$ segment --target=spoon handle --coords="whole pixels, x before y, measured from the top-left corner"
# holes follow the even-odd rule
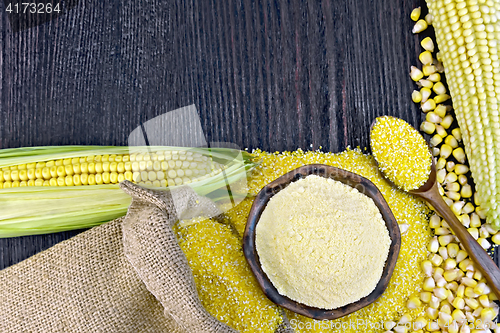
[[[482,247],[471,235],[458,219],[442,198],[440,194],[436,183],[435,182],[431,190],[417,194],[429,202],[435,209],[446,221],[465,249],[469,256],[474,262],[477,269],[479,269],[488,283],[488,285],[498,298],[500,299],[500,269]]]

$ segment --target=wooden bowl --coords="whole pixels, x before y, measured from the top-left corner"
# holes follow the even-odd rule
[[[253,203],[247,222],[243,240],[243,248],[244,254],[265,295],[276,304],[292,311],[311,318],[320,320],[329,319],[336,319],[356,311],[374,302],[385,290],[395,267],[401,244],[401,237],[399,227],[391,211],[379,190],[371,181],[359,175],[331,166],[319,164],[312,164],[303,166],[284,175],[265,186],[258,194]],[[385,222],[391,239],[391,243],[388,255],[382,275],[375,289],[367,296],[353,303],[331,310],[312,307],[297,302],[279,293],[262,269],[255,245],[255,231],[261,215],[270,199],[277,193],[293,182],[312,174],[333,179],[355,188],[372,199],[378,208]]]

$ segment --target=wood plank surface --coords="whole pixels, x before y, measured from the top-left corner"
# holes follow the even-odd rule
[[[0,5],[0,148],[49,145],[126,145],[130,132],[145,121],[172,110],[192,104],[196,106],[207,141],[230,142],[244,148],[274,151],[321,148],[326,151],[338,152],[349,146],[368,147],[368,128],[373,119],[380,115],[395,115],[417,126],[422,118],[419,108],[410,101],[414,85],[408,75],[410,66],[416,64],[420,48],[417,37],[411,33],[412,23],[409,16],[412,9],[421,4],[419,0],[324,0],[320,1],[282,0],[221,0],[135,0],[111,1],[81,0],[70,10],[52,21],[16,33],[11,29],[4,5]],[[11,265],[76,234],[77,231],[38,236],[0,239],[0,269]]]

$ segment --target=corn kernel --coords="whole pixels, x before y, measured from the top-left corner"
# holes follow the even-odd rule
[[[446,137],[447,135],[447,133],[444,127],[440,125],[436,125],[436,131],[437,135],[439,135],[442,139]]]
[[[64,179],[65,185],[68,186],[72,186],[74,185],[73,178],[71,175],[67,175]]]
[[[431,38],[430,37],[426,37],[421,41],[421,45],[425,50],[430,52],[434,52],[434,44]],[[416,21],[415,19],[414,21]],[[417,19],[418,21],[418,18]]]
[[[440,152],[440,156],[446,159],[447,158],[450,156],[453,150],[452,147],[446,144],[443,144],[441,147]]]
[[[434,19],[432,14],[428,13],[427,15],[426,13],[425,20],[429,26],[433,24],[432,23]]]
[[[473,238],[477,240],[479,237],[479,230],[477,228],[473,227],[467,229],[470,234],[471,234]]]
[[[453,118],[451,115],[445,115],[440,124],[442,126],[446,129],[448,129],[450,128],[452,124],[454,119]]]
[[[80,181],[82,185],[89,185],[89,182],[88,181],[89,175],[85,173],[80,175]]]
[[[457,265],[457,261],[452,258],[447,258],[444,263],[444,267],[443,268],[447,271],[454,269]],[[449,245],[451,245],[450,243]]]
[[[480,312],[481,320],[484,323],[491,322],[496,316],[497,315],[495,311],[491,308],[485,308]]]
[[[475,212],[476,212],[480,219],[486,219],[486,212],[483,208],[479,207],[477,207]]]
[[[452,304],[456,309],[460,309],[460,310],[464,309],[465,305],[465,301],[464,299],[460,297],[456,297],[453,301]]]
[[[423,72],[425,76],[428,76],[437,72],[437,67],[433,65],[424,65],[422,68],[422,74]]]
[[[497,232],[496,234],[491,237],[492,242],[498,245],[500,245],[500,232]]]
[[[462,139],[462,137],[461,132],[459,128],[454,128],[456,129],[453,129],[451,133],[452,133],[452,134],[456,139],[456,140],[460,142]]]
[[[481,225],[481,220],[478,214],[476,213],[472,213],[471,216],[471,222],[470,226],[476,228],[480,227]]]
[[[445,191],[446,197],[447,197],[454,201],[456,201],[460,200],[460,194],[456,192],[452,191],[447,191],[446,193]],[[452,205],[452,209],[455,213],[457,216],[461,214],[461,211],[459,206],[463,206],[462,203],[458,202],[457,202]],[[453,205],[456,205],[455,209],[453,209]]]
[[[427,134],[433,134],[436,128],[435,124],[432,123],[427,121],[424,121],[421,125],[419,129]]]
[[[464,175],[458,175],[458,182],[462,185],[466,185],[468,182],[468,180],[466,176]]]
[[[424,75],[422,71],[416,67],[415,66],[411,66],[410,76],[415,82],[418,81],[423,78]]]
[[[432,64],[433,60],[433,59],[432,55],[430,51],[425,51],[421,53],[420,52],[419,58],[420,62],[424,65],[428,65]],[[428,76],[427,74],[426,76]],[[425,76],[425,73],[424,74]]]
[[[460,189],[460,185],[456,182],[453,182],[445,184],[445,188],[450,191],[458,192]],[[448,172],[453,171],[454,167],[454,163],[451,161],[450,161],[446,164],[446,168]]]
[[[484,308],[488,308],[490,305],[490,301],[488,295],[482,295],[480,296],[479,296],[478,300],[480,303]]]
[[[479,302],[476,300],[472,298],[465,298],[465,302],[467,305],[468,306],[472,309],[477,309],[479,306]]]
[[[447,245],[452,241],[454,236],[452,235],[443,235],[438,237],[439,244],[442,246],[446,246]]]
[[[465,162],[465,153],[462,147],[457,147],[459,148],[454,149],[452,155],[456,158],[459,163],[464,164]]]
[[[442,141],[442,137],[439,135],[437,134],[433,136],[430,140],[429,144],[433,147],[435,147],[439,145]]]
[[[453,172],[449,172],[449,174],[448,172],[445,178],[445,182],[448,183],[453,183],[457,181],[458,180],[458,176]]]
[[[449,282],[453,281],[457,279],[458,279],[459,275],[459,271],[458,269],[454,269],[454,270],[445,271],[443,275],[444,279]]]
[[[425,312],[429,319],[434,320],[438,318],[438,310],[434,308],[430,307],[428,307]],[[437,323],[435,322],[430,321],[428,324],[427,328],[429,331],[429,325],[432,323],[436,324],[437,327]],[[437,329],[433,329],[435,330],[439,329],[439,325]]]
[[[437,104],[439,104],[443,103],[451,98],[451,96],[447,94],[440,94],[436,96],[435,95],[434,99]]]
[[[410,18],[414,21],[418,21],[420,17],[421,13],[421,7],[418,7],[413,9],[410,15]],[[390,328],[385,328],[388,330],[392,329],[392,327]]]
[[[129,181],[133,181],[133,173],[130,171],[126,171],[124,175],[125,179]]]
[[[412,318],[410,314],[406,313],[404,314],[403,314],[398,322],[398,325],[404,325],[411,322],[412,320]]]
[[[435,160],[435,164],[436,170],[439,170],[445,168],[446,164],[446,159],[442,158],[444,157],[439,157],[439,159]]]
[[[410,297],[407,303],[407,307],[410,309],[415,309],[421,306],[421,302],[419,298],[414,296],[412,297]]]
[[[422,87],[419,92],[420,92],[421,96],[421,103],[425,103],[431,95],[432,93],[433,92],[429,89],[431,88]]]
[[[434,73],[430,75],[429,75],[427,79],[432,82],[437,82],[441,81],[441,75],[438,73]],[[436,67],[439,72],[439,67],[438,69],[436,65]]]
[[[424,281],[422,289],[425,291],[432,292],[433,292],[436,285],[434,279],[431,277],[429,277],[424,280]]]
[[[125,175],[122,173],[121,173],[117,175],[117,183],[120,183],[124,181],[125,179],[126,181]],[[111,176],[112,178],[112,175]],[[113,182],[113,179],[112,180]]]
[[[412,93],[412,101],[415,103],[420,103],[422,99],[422,95],[421,95],[420,91],[414,90]]]
[[[433,91],[438,95],[442,95],[446,93],[446,89],[443,83],[441,82],[436,82],[433,87]],[[434,65],[433,67],[435,68]],[[424,73],[425,75],[425,72]]]
[[[431,97],[424,102],[422,103],[421,107],[423,112],[428,112],[434,110],[436,107],[436,102]],[[441,122],[441,118],[439,118],[439,120],[435,123]],[[432,119],[431,117],[430,119]],[[436,119],[437,121],[437,118]]]
[[[433,253],[437,253],[439,248],[439,243],[437,237],[435,237],[429,242],[428,247],[429,252]]]
[[[66,165],[64,166],[65,174],[68,176],[72,176],[74,174],[73,165]]]
[[[74,176],[73,174],[73,183],[75,186],[79,186],[82,185],[81,178],[79,174],[75,174]]]

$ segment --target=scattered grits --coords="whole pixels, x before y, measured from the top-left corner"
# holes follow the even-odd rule
[[[391,242],[384,220],[372,199],[361,193],[356,189],[337,181],[314,175],[310,175],[291,184],[272,197],[264,210],[256,227],[256,248],[263,269],[279,293],[303,304],[328,310],[337,308],[356,301],[370,294],[375,288],[381,277]]]
[[[314,151],[306,151],[299,150],[292,152],[271,153],[257,150],[252,153],[261,161],[248,180],[249,191],[254,194],[258,193],[265,185],[286,173],[306,164],[326,164],[354,172],[370,180],[379,188],[392,211],[398,223],[409,227],[401,240],[401,247],[397,262],[389,284],[384,293],[373,303],[357,311],[336,320],[314,320],[287,310],[284,311],[289,320],[291,328],[297,333],[380,333],[384,321],[393,321],[398,322],[403,314],[410,315],[412,319],[425,315],[424,308],[408,309],[406,305],[409,297],[420,294],[425,276],[421,268],[421,262],[428,259],[427,245],[431,239],[431,232],[428,221],[430,210],[423,201],[392,186],[381,174],[372,156],[363,154],[359,149],[349,150],[337,154]],[[185,253],[194,276],[198,293],[203,304],[213,316],[242,333],[276,333],[276,328],[282,321],[280,309],[271,305],[261,290],[244,257],[241,244],[248,216],[253,203],[253,197],[248,197],[235,207],[227,212],[224,221],[210,221],[214,224],[199,223],[195,224],[177,224],[175,229],[180,240],[181,247]],[[224,224],[237,236],[237,241],[217,228],[207,227],[209,225],[218,226],[220,222]],[[237,254],[242,259],[236,260],[231,253]]]

